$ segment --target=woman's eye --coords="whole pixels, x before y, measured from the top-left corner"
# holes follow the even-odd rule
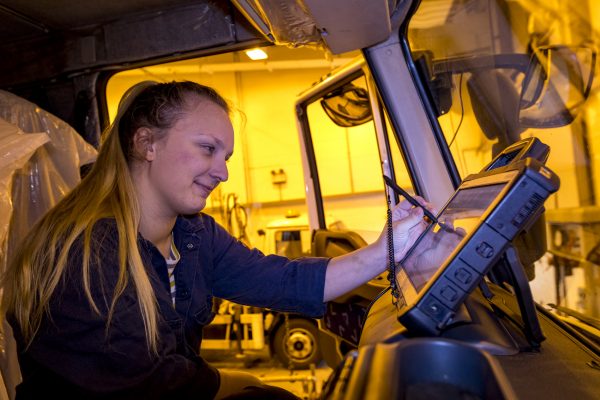
[[[215,150],[215,147],[211,145],[201,145],[202,148],[209,154],[213,154]]]

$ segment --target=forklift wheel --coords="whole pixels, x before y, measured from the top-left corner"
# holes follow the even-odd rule
[[[290,318],[287,335],[286,332],[286,324],[282,323],[276,330],[273,341],[273,350],[277,359],[286,367],[294,369],[308,369],[311,364],[318,364],[322,359],[318,341],[318,329],[314,323],[304,319],[294,319]]]

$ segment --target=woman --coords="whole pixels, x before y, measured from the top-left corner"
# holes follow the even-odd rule
[[[51,393],[80,398],[135,398],[220,399],[252,392],[259,398],[294,398],[279,388],[267,387],[248,374],[223,373],[206,363],[198,354],[203,326],[210,322],[213,295],[240,303],[300,313],[315,317],[322,315],[325,303],[385,271],[387,252],[385,230],[375,244],[331,260],[322,258],[288,259],[249,249],[233,238],[210,217],[200,213],[213,189],[228,178],[227,161],[233,152],[234,138],[227,102],[212,89],[192,82],[143,83],[133,88],[123,97],[115,123],[106,131],[96,163],[85,179],[35,226],[12,261],[4,277],[2,308],[15,332],[23,381],[16,390],[19,398],[37,398]],[[393,211],[395,259],[399,261],[424,228],[422,211],[404,202]]]

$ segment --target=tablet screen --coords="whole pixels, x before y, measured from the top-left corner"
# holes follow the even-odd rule
[[[397,286],[404,296],[403,297],[410,299],[415,297],[442,266],[446,260],[466,237],[477,227],[481,217],[506,185],[505,183],[459,189],[438,217],[440,223],[432,224],[427,228],[401,262],[396,272],[396,280]]]

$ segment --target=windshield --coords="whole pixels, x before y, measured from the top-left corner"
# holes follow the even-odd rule
[[[408,41],[416,70],[426,84],[426,94],[434,105],[435,115],[461,177],[478,172],[506,147],[523,138],[536,137],[551,147],[547,165],[561,177],[561,189],[546,202],[545,222],[541,221],[542,231],[533,238],[540,243],[526,245],[531,249],[547,247],[548,252],[534,255],[528,270],[534,296],[540,304],[556,303],[595,318],[600,316],[600,210],[598,206],[600,162],[600,119],[597,112],[600,101],[596,88],[598,84],[595,44],[598,40],[599,21],[594,21],[593,15],[600,16],[600,5],[593,1],[483,0],[423,0],[408,25]]]

